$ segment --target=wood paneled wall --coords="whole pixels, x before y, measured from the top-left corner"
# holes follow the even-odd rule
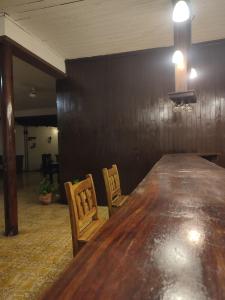
[[[81,178],[88,173],[93,174],[97,190],[98,199],[100,203],[106,203],[101,172],[102,167],[109,167],[113,162],[118,165],[121,176],[121,182],[124,193],[130,193],[162,155],[166,153],[189,152],[221,152],[220,164],[225,166],[225,45],[225,41],[214,42],[195,45],[192,52],[192,65],[199,70],[199,77],[191,87],[197,88],[198,103],[193,105],[194,109],[192,113],[183,112],[179,113],[173,113],[173,105],[167,96],[168,92],[174,91],[174,70],[171,60],[173,49],[169,48],[154,49],[122,54],[113,55],[67,61],[68,79],[57,81],[60,160],[61,166],[61,183],[75,177]]]

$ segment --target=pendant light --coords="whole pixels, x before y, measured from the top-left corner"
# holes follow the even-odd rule
[[[182,52],[183,51],[177,50],[176,50],[173,55],[172,60],[172,61],[177,67],[178,68],[181,70],[184,68],[184,56]]]
[[[198,77],[198,74],[195,68],[191,68],[190,75],[189,74],[189,79],[193,80],[194,79]]]
[[[178,1],[175,6],[173,12],[173,21],[177,23],[179,23],[187,21],[190,17],[190,10],[188,5],[186,1]]]

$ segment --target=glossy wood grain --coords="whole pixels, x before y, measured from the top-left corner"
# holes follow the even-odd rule
[[[66,271],[50,290],[43,296],[42,300],[68,300],[77,299],[103,300],[158,299],[173,300],[177,299],[194,300],[225,300],[225,253],[224,249],[225,241],[225,169],[197,156],[185,154],[164,156],[133,192],[127,204],[113,216],[98,235],[84,247]]]
[[[174,91],[174,66],[171,61],[174,48],[155,49],[122,54],[68,61],[67,66],[68,78],[57,83],[58,96],[57,102],[58,108],[61,186],[63,191],[63,183],[75,177],[82,178],[88,173],[93,173],[99,203],[107,204],[104,184],[101,173],[101,169],[116,163],[120,171],[121,184],[124,194],[129,194],[163,154],[183,152],[221,153],[218,164],[225,166],[225,137],[224,133],[225,121],[225,41],[217,41],[192,46],[191,65],[197,69],[199,75],[198,79],[189,83],[189,89],[195,89],[197,94],[197,104],[193,104],[193,113],[181,112],[173,113],[173,104],[168,97],[168,92]]]
[[[4,183],[4,190],[5,224],[5,234],[9,236],[16,235],[18,232],[18,222],[17,199],[16,172],[16,155],[15,136],[14,113],[13,85],[13,62],[12,49],[10,45],[6,44],[1,44],[0,47],[0,86],[1,114],[3,142],[3,161]]]

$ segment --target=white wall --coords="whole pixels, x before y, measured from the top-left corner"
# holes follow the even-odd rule
[[[55,155],[58,154],[58,132],[57,128],[53,127],[28,127],[28,136],[31,137],[36,137],[36,139],[31,141],[29,141],[29,148],[28,146],[29,152],[29,170],[36,170],[40,169],[41,163],[41,155],[44,153],[51,153],[54,160],[55,160]],[[32,149],[31,150],[32,143],[36,143],[36,147]],[[51,135],[52,138],[51,143],[48,143],[48,139]]]
[[[24,130],[23,126],[17,125],[16,126],[16,131],[15,135],[16,141],[16,154],[19,155],[24,155]]]
[[[28,137],[36,137],[36,139],[28,142],[29,143],[28,147],[29,165],[29,170],[33,171],[34,170],[39,170],[41,165],[41,155],[44,153],[51,153],[54,160],[55,160],[55,154],[58,154],[58,131],[56,127],[47,127],[42,126],[38,127],[28,127]],[[23,126],[16,125],[16,155],[24,155],[24,130]],[[2,146],[2,129],[0,123],[0,154],[1,156],[3,151]],[[48,139],[51,135],[52,138],[51,143],[48,143]],[[34,142],[36,144],[35,148],[30,148]]]

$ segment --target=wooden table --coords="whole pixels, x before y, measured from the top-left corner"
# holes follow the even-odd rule
[[[154,167],[132,194],[130,201],[116,214],[109,221],[95,238],[84,247],[61,277],[42,298],[46,300],[66,299],[99,300],[142,300],[146,299],[181,300],[225,299],[225,170],[206,160],[194,155],[177,154],[164,156]]]

